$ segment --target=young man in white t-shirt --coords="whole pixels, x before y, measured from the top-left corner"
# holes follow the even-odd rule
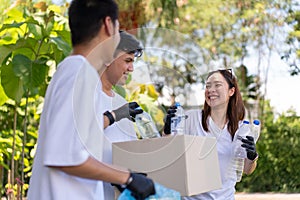
[[[124,31],[120,31],[120,42],[118,45],[114,55],[115,59],[105,70],[101,76],[102,88],[102,93],[106,101],[105,100],[104,126],[105,130],[104,132],[111,142],[125,141],[130,140],[137,139],[137,137],[133,125],[132,121],[134,121],[135,115],[139,113],[144,112],[140,109],[134,109],[140,106],[135,102],[128,103],[123,97],[116,93],[112,90],[113,86],[118,85],[125,85],[129,75],[134,70],[133,63],[136,57],[140,57],[143,52],[143,48],[140,42],[132,35]],[[123,109],[127,109],[126,112],[123,113]]]
[[[115,59],[105,70],[101,76],[102,88],[101,93],[105,103],[103,103],[104,116],[105,152],[104,162],[108,163],[112,163],[112,143],[125,141],[136,140],[137,136],[135,131],[133,122],[136,114],[143,112],[141,109],[135,111],[135,108],[139,106],[136,102],[132,102],[128,103],[123,97],[112,90],[113,86],[126,84],[129,74],[134,71],[133,63],[136,57],[141,57],[143,49],[141,43],[132,35],[124,31],[120,31],[120,42],[118,45],[114,55]],[[113,186],[110,184],[105,184],[104,188],[107,195],[114,196],[114,191]]]
[[[142,175],[119,169],[103,162],[104,153],[103,115],[98,115],[102,110],[100,103],[103,99],[96,88],[102,88],[98,74],[103,72],[107,63],[111,63],[115,49],[119,42],[118,6],[113,0],[73,0],[70,5],[69,12],[69,21],[71,32],[73,48],[72,54],[63,60],[59,65],[48,87],[41,117],[37,146],[29,188],[28,195],[28,200],[88,199],[109,199],[104,195],[103,182],[125,185],[135,196],[143,199],[150,195],[155,193],[153,181]]]

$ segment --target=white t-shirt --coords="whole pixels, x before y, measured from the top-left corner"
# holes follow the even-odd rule
[[[220,167],[220,171],[222,182],[222,189],[215,190],[200,194],[189,197],[185,197],[182,199],[189,200],[234,200],[235,189],[236,179],[234,180],[228,177],[228,168],[232,158],[232,149],[234,145],[232,141],[231,136],[227,128],[227,123],[221,131],[218,127],[213,121],[210,117],[208,118],[209,122],[209,128],[210,132],[203,131],[202,124],[201,120],[202,120],[201,110],[191,110],[186,112],[188,116],[186,123],[186,134],[193,135],[205,136],[210,137],[217,137],[217,148],[218,156]],[[202,179],[198,181],[203,181]]]
[[[100,105],[101,99],[97,89],[101,84],[98,73],[88,62],[83,56],[70,56],[60,63],[48,87],[45,99],[43,111],[41,118],[36,153],[33,165],[33,169],[29,187],[28,196],[28,200],[54,200],[79,199],[77,200],[105,199],[103,189],[103,182],[94,180],[86,179],[70,175],[56,169],[46,166],[71,166],[78,165],[86,161],[89,155],[102,162],[103,134],[103,115],[98,115],[101,111]]]
[[[133,122],[126,118],[123,118],[123,119],[117,122],[116,122],[109,126],[104,129],[105,139],[103,159],[104,162],[107,163],[111,164],[112,162],[112,143],[115,142],[119,142],[135,140],[137,139],[137,136],[134,127]],[[108,110],[109,111],[113,110],[127,103],[128,103],[123,97],[116,93],[114,93],[112,97],[106,95],[103,91],[99,89],[101,94],[101,99],[104,101],[101,101],[101,105],[104,112]],[[114,188],[108,183],[104,183],[104,188],[106,196],[107,197],[111,197],[106,199],[113,199],[114,197]]]
[[[111,144],[114,142],[119,142],[135,140],[137,139],[137,136],[134,127],[133,122],[126,118],[124,118],[117,122],[116,122],[109,126],[104,129],[104,132],[105,136],[110,143],[110,151],[106,154],[105,155],[105,159],[104,157],[105,162],[110,163],[112,162],[112,157]],[[107,95],[101,90],[101,99],[104,101],[101,101],[101,106],[104,112],[108,110],[109,111],[111,111],[122,106],[127,103],[128,103],[123,97],[116,93],[114,93],[112,97]]]

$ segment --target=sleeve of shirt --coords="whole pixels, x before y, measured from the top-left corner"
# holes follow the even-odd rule
[[[186,121],[186,134],[191,135],[198,135],[199,130],[199,126],[201,126],[201,122],[199,116],[199,112],[202,113],[200,112],[202,111],[193,109],[194,110],[190,110],[186,111],[186,114],[188,117]]]

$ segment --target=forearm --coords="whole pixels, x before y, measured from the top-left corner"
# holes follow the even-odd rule
[[[256,169],[257,163],[256,159],[253,161],[246,158],[244,164],[244,173],[248,175],[249,175]]]
[[[83,178],[97,180],[101,180],[107,182],[118,184],[125,184],[129,177],[129,171],[125,170],[121,170],[117,169],[112,166],[105,164],[94,159],[90,157],[85,161],[85,162],[80,165],[76,166],[72,166],[54,167],[66,173],[71,175],[76,176]]]

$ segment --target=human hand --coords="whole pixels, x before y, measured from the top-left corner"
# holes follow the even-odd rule
[[[115,115],[116,121],[118,121],[124,118],[128,118],[130,120],[135,122],[135,116],[138,114],[142,113],[144,111],[141,109],[135,109],[139,107],[140,107],[138,103],[134,102],[129,102],[131,103],[127,103],[113,111]]]
[[[256,151],[256,147],[255,145],[254,138],[251,136],[246,136],[246,138],[241,140],[243,143],[241,146],[245,148],[247,153],[247,157],[248,159],[253,161],[258,155]]]
[[[121,193],[125,190],[126,186],[118,184],[112,183],[111,184],[111,185],[116,187],[119,191]],[[138,172],[140,173],[138,173],[137,171],[137,173],[142,175],[146,177],[147,177],[147,173]]]
[[[135,199],[139,200],[143,200],[149,196],[155,194],[154,182],[143,174],[139,173],[130,173],[130,176],[126,188],[130,190],[132,193],[131,195],[136,198]]]
[[[171,118],[176,116],[175,115],[175,114],[177,110],[177,107],[176,106],[172,106],[168,109],[166,118],[164,128],[164,134],[170,134],[171,132]]]

